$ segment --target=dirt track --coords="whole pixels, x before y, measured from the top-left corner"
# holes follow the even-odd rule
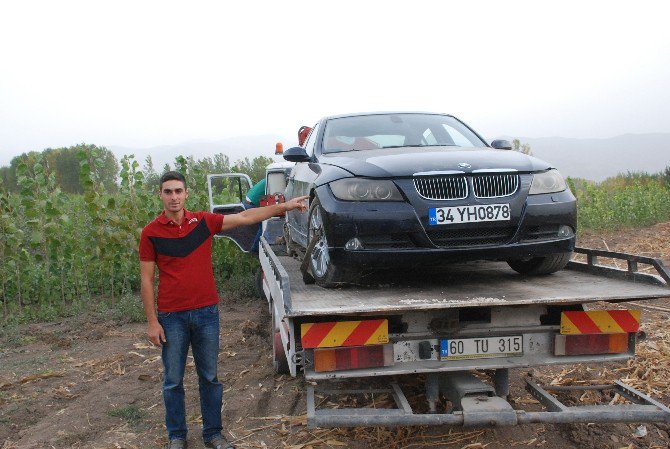
[[[166,444],[161,393],[161,366],[158,350],[147,343],[144,324],[120,324],[88,316],[51,323],[30,325],[24,328],[22,338],[0,342],[0,448],[158,448]],[[224,301],[221,308],[222,344],[220,355],[220,377],[224,385],[224,416],[226,429],[239,448],[288,448],[297,449],[337,447],[436,448],[501,448],[516,447],[571,448],[667,448],[670,444],[669,425],[645,425],[646,436],[634,437],[638,425],[533,425],[510,428],[463,431],[459,428],[437,427],[427,428],[306,429],[305,424],[304,384],[302,380],[273,375],[269,353],[268,316],[265,304],[260,301],[233,303]],[[520,378],[530,372],[544,382],[575,383],[582,379],[607,380],[622,378],[666,404],[670,403],[670,334],[666,328],[670,314],[668,300],[657,300],[644,309],[643,320],[649,339],[640,345],[637,360],[605,366],[581,366],[571,371],[556,367],[549,370],[519,370],[512,372],[511,398],[517,408],[532,409],[538,406],[523,390]],[[585,246],[642,252],[669,260],[670,224],[662,224],[642,231],[582,236],[580,243]],[[195,371],[189,362],[186,380],[190,448],[202,447],[199,434],[200,419]],[[410,399],[416,407],[423,407],[422,393],[418,390]],[[585,396],[573,398],[575,402],[615,399]]]

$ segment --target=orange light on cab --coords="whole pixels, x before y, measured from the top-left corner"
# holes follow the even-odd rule
[[[275,151],[275,155],[282,155],[283,153],[283,143],[277,141]]]

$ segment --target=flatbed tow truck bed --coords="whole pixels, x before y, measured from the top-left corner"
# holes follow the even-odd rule
[[[415,310],[419,306],[422,310],[490,306],[508,306],[538,304],[548,305],[561,304],[582,304],[599,301],[619,302],[669,297],[670,291],[667,286],[654,283],[653,279],[633,281],[574,269],[568,269],[544,277],[528,277],[517,274],[503,262],[479,262],[449,265],[426,273],[410,273],[411,279],[406,278],[407,273],[396,273],[401,279],[394,279],[388,274],[385,282],[368,286],[348,286],[337,289],[325,289],[314,284],[304,284],[299,261],[291,256],[277,257],[288,277],[290,288],[290,302],[286,304],[286,317],[297,317],[314,315],[369,314]]]
[[[309,427],[385,425],[434,425],[493,426],[543,422],[552,423],[601,422],[670,422],[670,408],[619,381],[609,385],[555,387],[539,385],[532,379],[525,379],[528,392],[543,406],[545,411],[533,412],[513,409],[506,399],[509,393],[509,368],[612,362],[634,358],[638,330],[625,333],[622,349],[616,352],[592,353],[567,352],[560,354],[555,349],[573,336],[563,336],[563,315],[566,311],[587,314],[591,304],[601,301],[617,303],[670,297],[670,274],[659,260],[639,256],[580,248],[574,250],[586,257],[586,262],[572,261],[565,270],[543,277],[520,276],[500,262],[480,262],[448,265],[432,270],[388,272],[379,277],[366,279],[362,285],[328,289],[304,282],[300,260],[281,254],[283,249],[262,238],[260,252],[264,292],[272,314],[275,359],[285,357],[286,371],[295,376],[301,372],[309,382],[306,387]],[[316,355],[319,351],[332,351],[333,364],[338,350],[351,350],[334,343],[324,348],[305,345],[304,332],[312,326],[340,324],[351,327],[367,320],[380,320],[388,323],[387,340],[394,362],[383,366],[317,370]],[[625,404],[572,407],[561,403],[550,391],[574,389],[582,392],[586,389],[603,390],[611,389],[629,401]],[[467,344],[489,338],[489,343],[517,338],[522,350],[489,356],[445,357],[445,346],[452,342]],[[389,394],[397,408],[317,408],[317,396],[358,395],[367,393]],[[429,413],[418,413],[412,409],[402,390],[402,379],[424,375]],[[615,259],[627,269],[619,269],[599,264],[599,256]],[[656,275],[638,271],[638,264],[653,266]],[[472,371],[489,373],[491,381],[485,382]],[[595,338],[602,338],[613,331],[602,330]],[[360,381],[364,387],[351,387],[351,381]],[[371,386],[382,382],[383,388]]]

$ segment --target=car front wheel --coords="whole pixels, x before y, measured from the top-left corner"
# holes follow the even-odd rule
[[[308,221],[308,249],[316,235],[316,240],[311,252],[307,256],[309,260],[310,271],[317,285],[328,288],[336,287],[338,285],[347,282],[346,271],[334,265],[330,257],[327,238],[323,218],[324,212],[319,200],[315,197],[311,202]]]
[[[516,259],[507,261],[508,265],[514,270],[521,274],[528,275],[544,275],[553,273],[562,269],[567,265],[571,258],[573,252],[560,253],[550,254],[546,256],[539,257],[535,257],[528,259]]]

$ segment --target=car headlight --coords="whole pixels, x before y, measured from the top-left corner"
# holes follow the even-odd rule
[[[567,186],[563,178],[557,170],[553,169],[542,173],[538,173],[534,174],[529,194],[542,194],[559,192],[566,190]]]
[[[330,183],[330,187],[335,197],[341,200],[354,201],[403,201],[402,196],[393,182],[389,180],[378,180],[358,178],[346,178]]]

